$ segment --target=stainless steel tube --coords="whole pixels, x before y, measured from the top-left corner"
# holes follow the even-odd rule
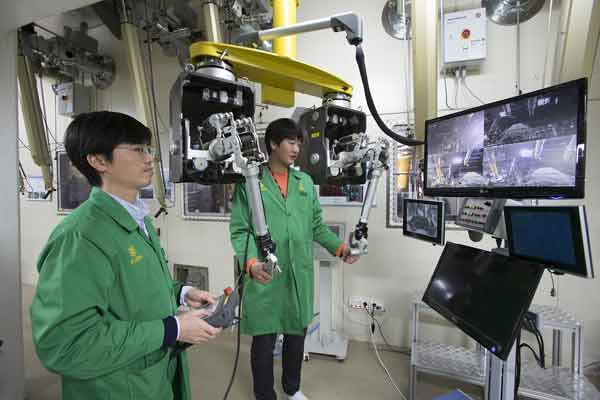
[[[244,169],[244,175],[246,179],[245,185],[249,203],[252,214],[253,223],[257,237],[268,235],[268,231],[264,214],[264,210],[262,200],[259,181],[259,165],[254,165]]]
[[[377,169],[372,172],[372,178],[368,185],[365,201],[362,208],[360,220],[358,220],[362,223],[368,223],[369,214],[375,199],[377,188],[381,175],[381,170]]]
[[[270,40],[285,36],[314,31],[324,29],[331,27],[331,17],[326,17],[328,18],[324,18],[306,22],[294,24],[294,25],[287,27],[276,28],[264,30],[259,32],[259,39],[264,41],[265,40]]]

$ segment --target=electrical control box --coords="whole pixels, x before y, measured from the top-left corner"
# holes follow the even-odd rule
[[[72,82],[66,82],[54,85],[54,90],[57,97],[57,110],[59,115],[71,117],[91,111],[91,88]]]
[[[468,10],[449,13],[444,15],[442,39],[442,62],[444,68],[451,68],[464,66],[468,66],[481,63],[487,57],[487,48],[486,15],[485,8],[479,8]]]

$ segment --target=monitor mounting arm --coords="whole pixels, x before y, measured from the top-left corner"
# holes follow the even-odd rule
[[[349,44],[356,46],[363,42],[363,26],[362,19],[356,13],[343,13],[328,17],[295,24],[288,26],[246,33],[237,37],[236,43],[256,43],[297,34],[332,28],[335,32],[345,31],[347,40]]]
[[[389,137],[397,142],[407,146],[415,146],[424,144],[424,142],[403,136],[398,134],[388,127],[381,118],[375,106],[370,90],[366,68],[364,51],[361,46],[363,39],[363,25],[362,18],[357,14],[349,12],[335,15],[328,17],[277,28],[251,32],[243,34],[237,37],[235,43],[258,44],[262,41],[303,33],[332,28],[336,32],[345,31],[348,43],[356,47],[356,54],[355,58],[359,69],[368,107],[375,121],[380,129]]]

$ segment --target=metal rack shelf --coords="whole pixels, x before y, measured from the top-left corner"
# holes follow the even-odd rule
[[[544,400],[600,400],[600,392],[582,375],[582,324],[569,313],[554,306],[532,305],[530,310],[542,315],[543,329],[553,329],[552,366],[542,370],[537,364],[523,361],[521,367],[521,382],[518,394],[529,398]],[[488,352],[479,345],[474,349],[424,341],[419,335],[420,311],[434,311],[421,301],[423,293],[415,293],[411,304],[413,321],[412,332],[412,349],[409,384],[410,388],[410,400],[416,400],[417,373],[423,372],[457,380],[485,387]],[[561,367],[561,345],[563,332],[571,335],[571,367]]]
[[[536,363],[527,362],[523,361],[521,367],[521,382],[519,390],[519,394],[532,399],[549,400],[562,400],[566,399],[577,400],[600,400],[600,393],[595,387],[584,375],[574,375],[572,370],[568,368],[555,366],[544,369],[540,368]]]
[[[414,343],[411,349],[411,363],[417,366],[419,371],[431,373],[467,382],[478,385],[483,385],[485,380],[485,365],[480,355],[473,351],[459,346],[453,346],[444,344],[425,342]]]

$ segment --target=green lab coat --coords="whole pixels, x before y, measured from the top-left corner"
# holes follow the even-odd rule
[[[171,351],[161,350],[164,336],[163,318],[176,313],[177,306],[176,297],[181,285],[172,280],[157,236],[148,218],[145,222],[149,234],[148,238],[125,208],[99,188],[93,188],[89,199],[62,221],[52,233],[38,260],[39,280],[31,308],[32,333],[37,354],[45,367],[62,376],[63,399],[103,400],[108,399],[191,399],[186,354],[171,357]]]
[[[314,317],[314,280],[313,241],[319,242],[333,255],[342,242],[322,221],[322,212],[314,184],[309,175],[289,168],[287,197],[285,201],[267,166],[263,166],[260,186],[267,224],[272,238],[276,245],[276,253],[282,273],[276,274],[268,284],[263,285],[245,275],[241,329],[244,334],[253,336],[274,333],[301,335]],[[230,230],[231,241],[238,259],[243,263],[248,228],[253,226],[244,184],[238,184],[235,190],[231,215]],[[258,253],[253,232],[248,243],[247,261],[255,257],[262,260]]]

